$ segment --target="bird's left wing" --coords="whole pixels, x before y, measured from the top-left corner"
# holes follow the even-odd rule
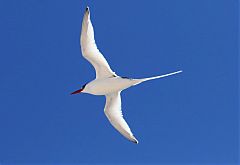
[[[82,53],[84,58],[88,60],[93,66],[95,68],[96,74],[96,79],[112,77],[112,76],[116,76],[116,75],[111,69],[108,63],[104,57],[98,49],[95,42],[94,35],[94,31],[90,18],[90,12],[89,7],[87,7],[83,18],[82,24],[82,28],[80,40]]]
[[[108,119],[115,129],[116,129],[125,137],[131,141],[135,143],[138,143],[137,139],[134,137],[128,125],[124,119],[122,114],[121,107],[121,99],[120,92],[115,92],[117,93],[113,93],[106,95],[106,102],[104,112]]]

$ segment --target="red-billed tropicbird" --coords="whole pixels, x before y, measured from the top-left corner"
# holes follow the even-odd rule
[[[106,95],[106,102],[104,110],[105,114],[112,125],[116,129],[125,137],[134,143],[138,143],[137,139],[133,135],[128,125],[124,119],[122,114],[121,107],[121,97],[120,95],[121,91],[130,87],[141,83],[146,81],[160,78],[176,74],[182,72],[181,70],[174,72],[158,76],[148,78],[136,79],[132,79],[118,76],[115,72],[113,72],[108,63],[104,57],[98,49],[95,42],[94,36],[94,32],[92,24],[90,18],[90,12],[89,7],[87,7],[83,18],[82,24],[82,28],[80,40],[82,55],[86,59],[92,64],[95,69],[96,73],[96,78],[92,81],[82,86],[82,88],[70,94],[87,93],[95,95]]]

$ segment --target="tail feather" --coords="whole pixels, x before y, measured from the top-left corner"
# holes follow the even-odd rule
[[[181,70],[174,72],[162,75],[158,76],[151,77],[147,78],[144,78],[141,80],[146,81],[156,79],[165,77],[179,73],[180,73],[183,71]]]
[[[136,84],[133,85],[136,85],[143,82],[150,80],[161,78],[165,77],[179,73],[180,73],[183,71],[181,70],[174,72],[162,75],[158,76],[150,77],[149,78],[135,79],[137,81]]]

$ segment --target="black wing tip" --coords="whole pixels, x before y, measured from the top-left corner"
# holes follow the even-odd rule
[[[136,144],[138,144],[139,143],[137,139],[133,136],[133,139],[131,141]]]
[[[136,140],[132,142],[136,143],[134,144],[136,144],[140,143]]]
[[[86,8],[86,12],[89,12],[90,10],[88,5]]]

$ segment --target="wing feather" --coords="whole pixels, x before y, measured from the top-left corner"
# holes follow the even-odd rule
[[[131,141],[135,143],[138,143],[137,139],[134,137],[131,131],[131,130],[126,122],[123,117],[121,109],[121,99],[120,92],[116,92],[118,93],[114,93],[106,95],[106,103],[104,111],[108,119],[115,129],[116,129],[125,137]]]
[[[108,63],[104,57],[98,49],[95,42],[94,35],[94,31],[90,18],[90,11],[88,7],[87,7],[83,18],[81,35],[80,40],[81,46],[81,50],[84,58],[88,60],[93,66],[95,68],[96,74],[96,79],[105,78],[113,76],[117,76],[116,75],[111,69]]]

